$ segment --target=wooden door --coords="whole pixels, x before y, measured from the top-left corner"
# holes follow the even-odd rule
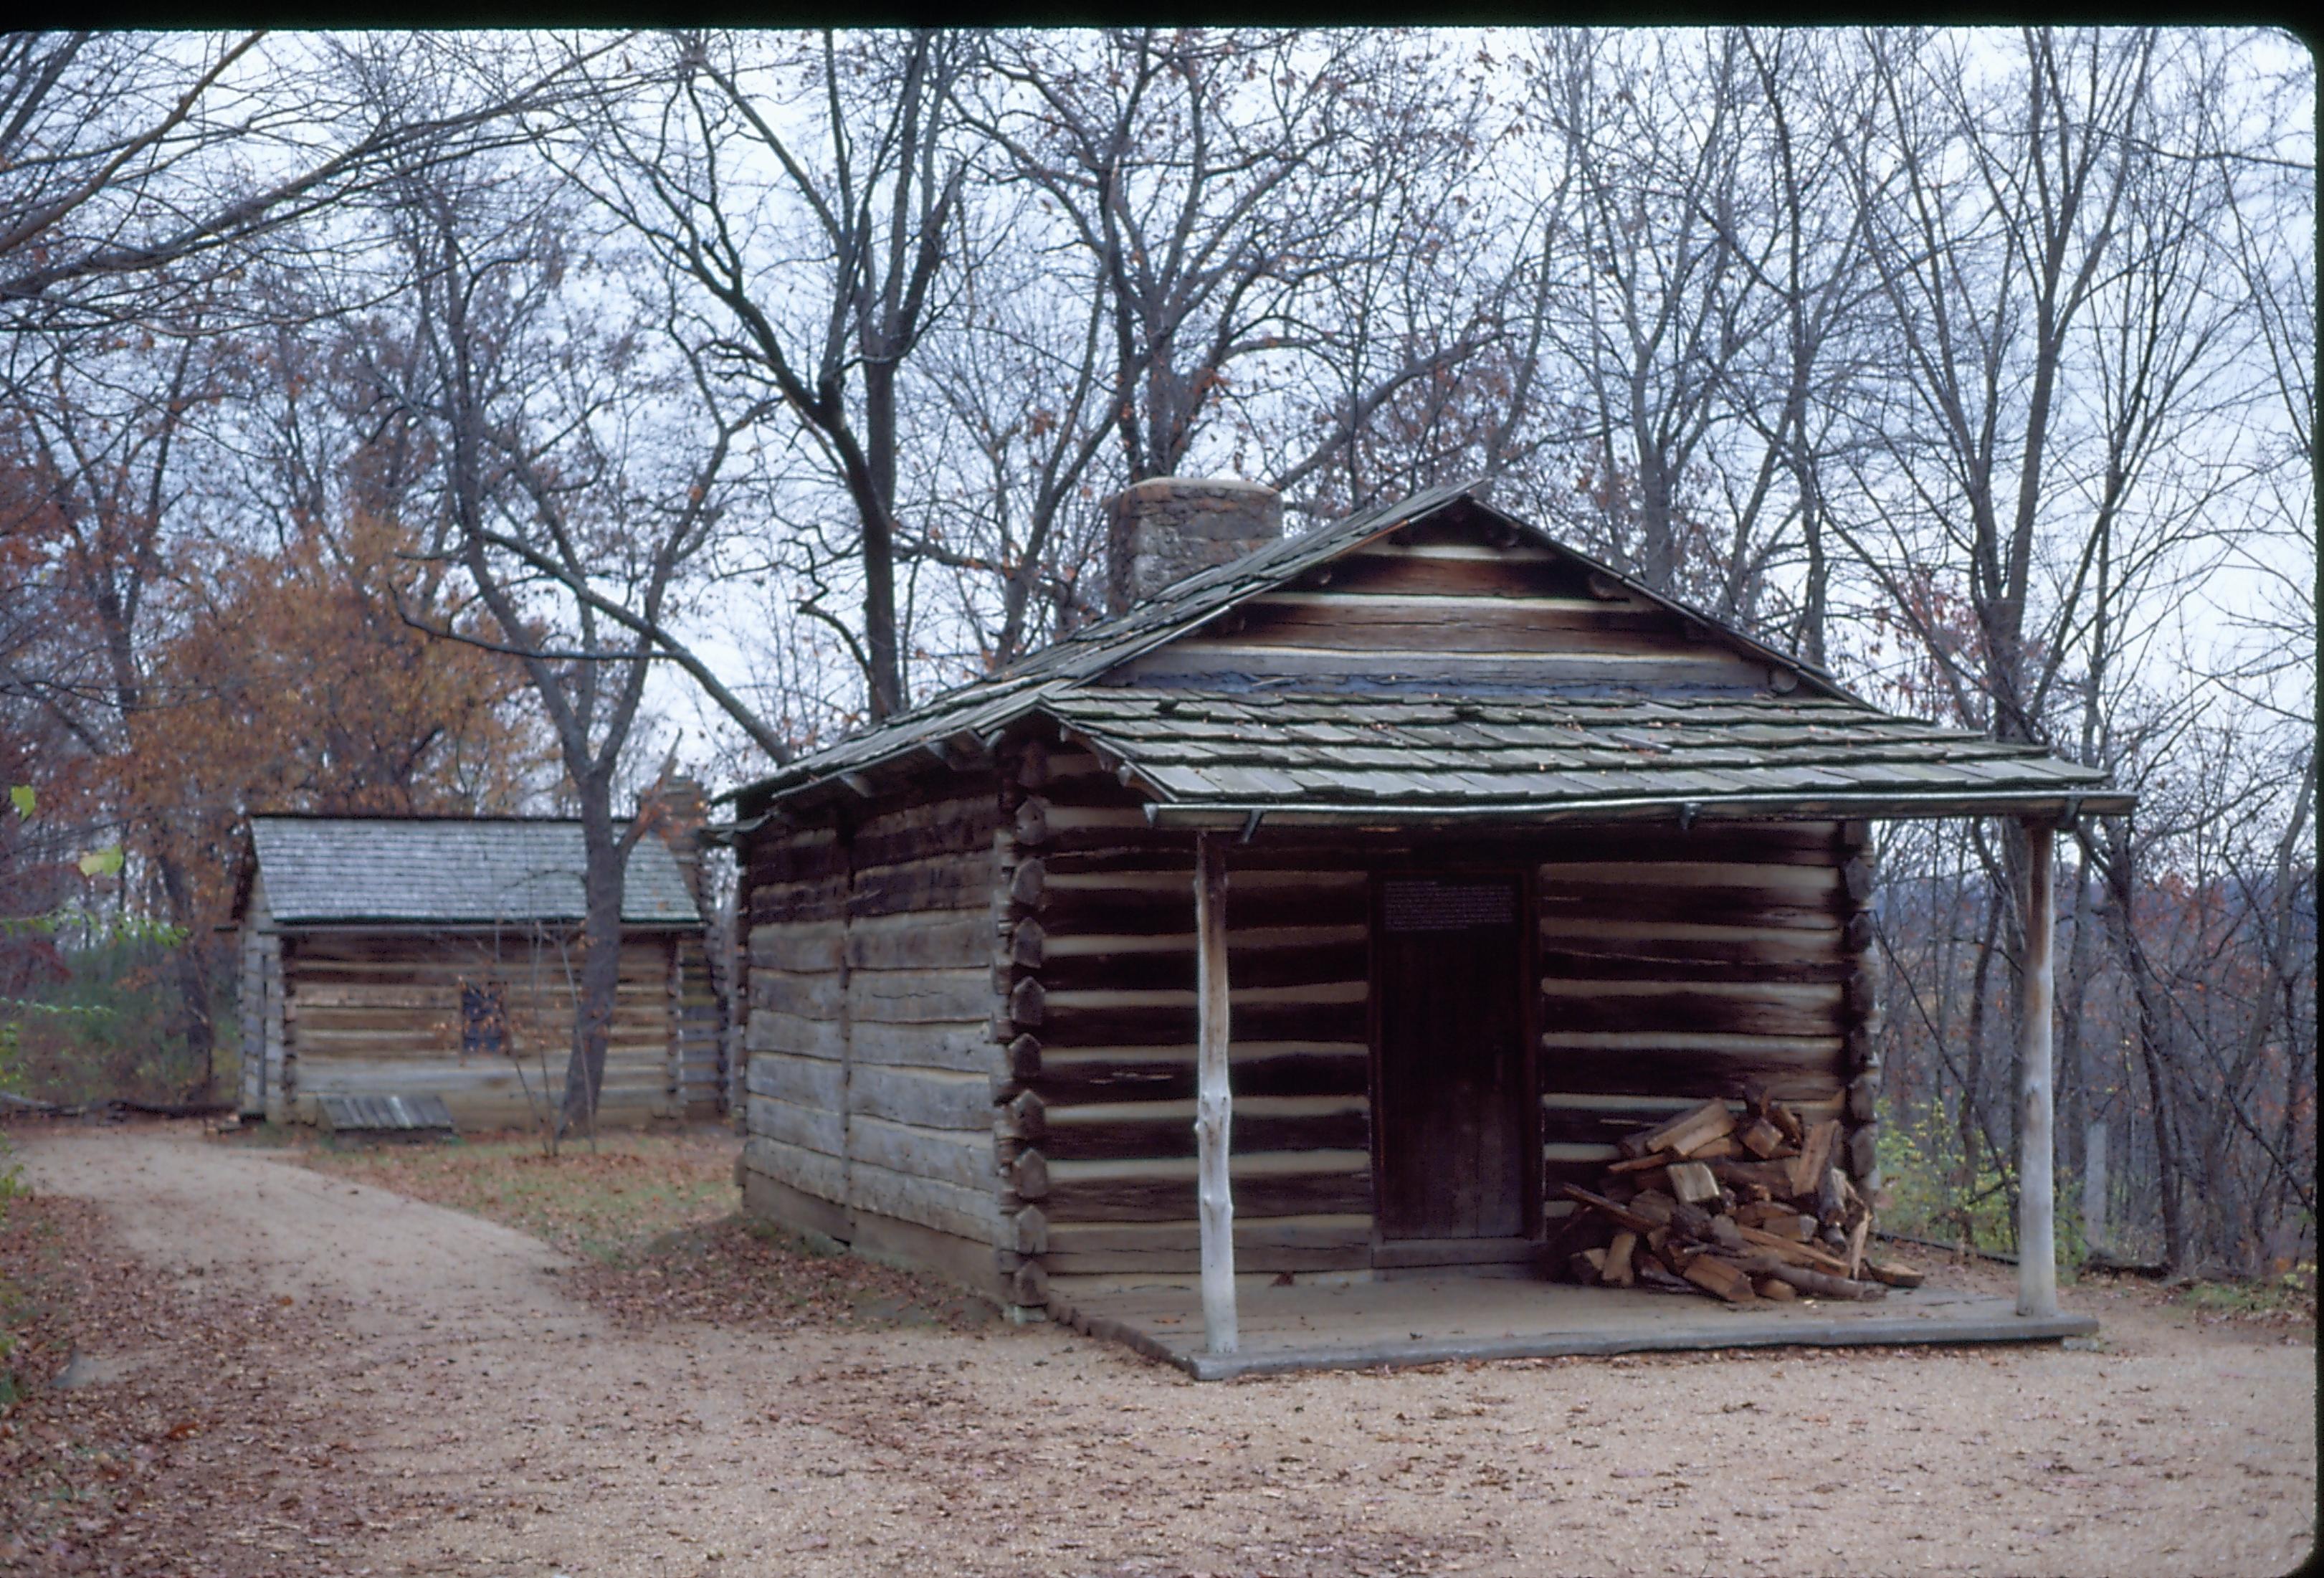
[[[1527,1150],[1535,1129],[1527,1100],[1520,889],[1515,877],[1390,877],[1380,881],[1375,915],[1379,1052],[1376,1104],[1379,1230],[1384,1239],[1507,1239],[1529,1231]]]

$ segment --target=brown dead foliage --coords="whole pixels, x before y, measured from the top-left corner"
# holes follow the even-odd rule
[[[635,1331],[675,1319],[715,1322],[725,1327],[775,1332],[816,1327],[927,1325],[964,1330],[993,1319],[990,1306],[961,1290],[844,1253],[824,1252],[765,1225],[732,1216],[663,1234],[606,1263],[582,1265],[567,1275],[570,1289]]]
[[[0,1230],[0,1319],[14,1340],[14,1399],[0,1409],[0,1573],[239,1575],[337,1571],[333,1546],[383,1524],[389,1513],[355,1463],[350,1427],[286,1399],[278,1379],[325,1336],[289,1300],[167,1283],[129,1256],[94,1204],[39,1195],[14,1202]]]

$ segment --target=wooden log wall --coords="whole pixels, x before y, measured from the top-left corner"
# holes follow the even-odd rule
[[[703,935],[688,933],[675,939],[669,981],[673,1027],[669,1071],[669,1090],[673,1110],[691,1119],[713,1119],[726,1110],[726,1071],[724,1041],[724,1008],[713,974],[711,951]]]
[[[1591,1186],[1623,1133],[1714,1097],[1737,1101],[1756,1085],[1795,1105],[1804,1121],[1844,1117],[1851,1047],[1870,1045],[1853,1006],[1862,991],[1861,946],[1869,927],[1858,920],[1866,874],[1848,863],[1862,840],[1860,825],[1800,823],[1603,828],[1543,835],[1537,872],[1544,1171],[1553,1218],[1572,1208],[1557,1195],[1561,1182]]]
[[[991,771],[931,775],[922,796],[898,795],[847,826],[834,821],[762,833],[745,846],[747,1167],[849,1212],[873,1213],[998,1249],[1004,1232],[996,1214],[992,1083],[1001,1057],[993,1042],[994,888],[1004,840]]]
[[[462,1129],[527,1126],[559,1098],[573,1034],[574,1001],[563,963],[553,942],[440,932],[317,931],[287,937],[283,976],[286,1040],[281,1085],[301,1117],[311,1116],[312,1098],[324,1094],[440,1094]],[[665,935],[626,939],[599,1115],[602,1123],[635,1123],[670,1114],[671,943]],[[499,982],[515,1056],[463,1053],[463,983]]]
[[[1880,973],[1871,955],[1875,927],[1870,899],[1877,885],[1877,854],[1865,822],[1849,822],[1840,827],[1840,846],[1843,855],[1842,881],[1849,912],[1842,932],[1842,953],[1848,962],[1843,1066],[1848,1080],[1843,1117],[1845,1143],[1840,1157],[1866,1200],[1870,1201],[1882,1181],[1877,1155],[1877,1104],[1881,1089],[1878,1034],[1881,1027]]]
[[[1138,801],[1087,751],[1033,744],[1011,823],[1021,854],[1010,885],[1010,1003],[1004,1143],[1013,1153],[1004,1204],[1051,1277],[1193,1273],[1198,1263],[1194,1120],[1196,1062],[1195,949],[1191,839],[1148,830]],[[1369,1266],[1371,1229],[1366,872],[1331,850],[1259,845],[1232,851],[1228,900],[1236,1259],[1239,1272],[1342,1269]]]
[[[1192,634],[1125,664],[1109,678],[1118,683],[1194,682],[1222,675],[1314,678],[1337,684],[1366,678],[1526,687],[1594,682],[1656,688],[1760,687],[1770,683],[1770,665],[1705,637],[1704,628],[1545,547],[1502,545],[1499,523],[1457,512],[1405,530],[1310,572],[1296,584],[1255,597]]]

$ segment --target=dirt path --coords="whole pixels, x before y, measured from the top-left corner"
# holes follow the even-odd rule
[[[1431,1572],[2265,1573],[2292,1569],[2313,1543],[2316,1461],[2313,1336],[2215,1328],[2124,1304],[2098,1351],[1970,1350],[1554,1361],[1205,1386],[1055,1329],[831,1331],[750,1336],[690,1322],[631,1333],[565,1291],[560,1257],[520,1232],[196,1139],[134,1131],[30,1137],[24,1159],[37,1188],[96,1201],[134,1255],[192,1287],[256,1284],[312,1336],[270,1380],[281,1407],[348,1445],[358,1472],[406,1510],[292,1571],[608,1574],[914,1572],[1173,1573]]]

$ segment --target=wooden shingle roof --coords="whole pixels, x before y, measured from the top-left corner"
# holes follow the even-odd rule
[[[580,823],[567,819],[260,816],[251,818],[252,847],[271,917],[282,925],[381,923],[459,926],[579,922],[584,913],[584,846]],[[627,864],[622,918],[625,925],[650,927],[699,926],[699,910],[675,858],[661,839],[648,834],[634,845]]]
[[[1185,579],[1116,617],[1086,627],[991,678],[960,687],[732,794],[743,818],[827,792],[870,793],[883,777],[976,756],[1010,725],[1041,716],[1089,745],[1148,798],[1148,816],[1161,825],[1222,826],[1262,813],[1270,823],[1511,820],[1679,814],[1884,817],[2128,810],[2133,798],[2112,789],[2102,772],[2023,746],[1891,715],[1850,694],[1827,673],[1630,579],[1483,503],[1471,484],[1434,490],[1265,547],[1232,563]],[[1574,684],[1508,683],[1489,661],[1442,656],[1430,674],[1396,675],[1376,661],[1337,664],[1330,653],[1275,651],[1277,667],[1306,662],[1296,675],[1174,674],[1173,653],[1202,651],[1193,669],[1217,669],[1215,633],[1291,600],[1281,594],[1379,554],[1393,534],[1439,528],[1447,521],[1486,525],[1513,557],[1553,558],[1643,617],[1679,625],[1732,671],[1725,680],[1676,686],[1609,682],[1618,661],[1582,662],[1596,677]],[[1468,599],[1421,597],[1452,622]],[[1538,657],[1518,667],[1554,671]]]
[[[1674,806],[1838,816],[1962,814],[2019,798],[2086,797],[2098,809],[2103,776],[2042,752],[1883,714],[1858,703],[1824,697],[1355,697],[1335,694],[1220,696],[1093,687],[1052,699],[1044,709],[1148,787],[1162,825],[1223,827],[1260,810],[1277,826],[1398,818],[1610,819],[1669,813]]]

